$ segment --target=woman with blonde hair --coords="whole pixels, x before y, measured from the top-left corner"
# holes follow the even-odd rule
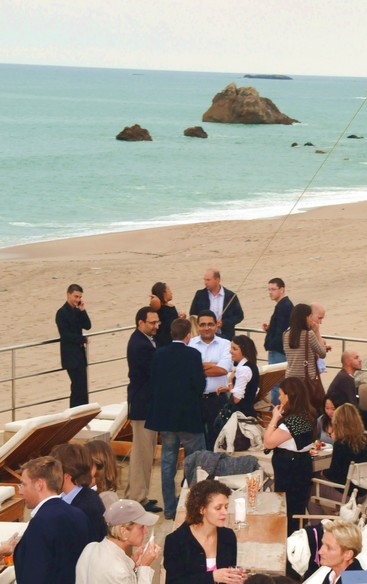
[[[85,547],[78,561],[76,569],[76,584],[109,584],[113,582],[128,584],[151,584],[155,572],[150,566],[160,553],[160,547],[151,541],[143,548],[143,542],[149,527],[154,525],[160,517],[146,511],[138,502],[130,500],[116,500],[106,511],[104,516],[108,529],[108,535],[100,542],[92,542]],[[137,550],[129,557],[128,552],[133,545]]]
[[[363,462],[367,462],[367,438],[365,434],[365,429],[359,411],[353,404],[346,403],[336,408],[333,418],[333,432],[334,442],[332,458],[330,468],[323,471],[321,478],[340,484],[345,484],[350,464],[353,461],[357,463]],[[336,501],[341,501],[342,497],[342,489],[339,489],[324,485],[320,485],[320,495]],[[308,507],[311,514],[319,514],[324,512],[323,507],[316,503],[310,502]],[[366,489],[358,488],[358,498],[364,497],[367,493]],[[354,486],[351,486],[349,495],[352,491]]]
[[[361,531],[357,526],[350,522],[337,519],[334,521],[325,521],[323,526],[324,532],[322,540],[322,545],[319,551],[320,559],[320,565],[330,567],[330,571],[324,579],[324,582],[335,584],[339,579],[344,571],[354,571],[363,569],[359,561],[356,557],[362,550],[362,536]]]

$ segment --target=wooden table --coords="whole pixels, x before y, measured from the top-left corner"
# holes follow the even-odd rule
[[[246,527],[236,531],[238,545],[237,558],[237,564],[253,572],[261,572],[276,575],[284,575],[286,568],[286,552],[287,530],[286,502],[285,495],[271,492],[260,492],[258,497],[256,508],[247,513]],[[174,526],[175,530],[185,519],[185,502],[188,490],[183,488],[179,500]],[[228,527],[234,528],[233,499],[239,496],[235,494],[231,496],[227,523]]]

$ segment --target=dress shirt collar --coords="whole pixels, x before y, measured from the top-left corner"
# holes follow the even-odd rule
[[[144,331],[139,331],[144,335],[144,337],[145,335],[156,349],[156,342],[153,336],[150,336],[143,332]]]
[[[219,297],[223,297],[224,299],[224,289],[222,285],[218,293],[219,294],[213,295],[211,291],[208,290],[209,297],[215,298]]]
[[[42,506],[43,504],[52,499],[56,498],[60,498],[60,495],[53,495],[48,497],[43,500],[30,512],[31,518],[33,518]]]
[[[78,493],[82,490],[83,487],[81,486],[75,486],[73,489],[66,494],[65,493],[61,493],[61,497],[66,503],[71,504],[74,499]]]

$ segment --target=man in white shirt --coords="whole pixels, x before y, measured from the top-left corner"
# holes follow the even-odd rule
[[[62,501],[59,496],[63,481],[63,471],[61,463],[50,456],[30,460],[21,467],[21,481],[19,487],[27,507],[32,510],[30,522],[14,552],[14,562],[17,584],[75,584],[75,566],[81,552],[90,541],[88,530],[87,518],[82,511]]]
[[[206,446],[208,450],[213,450],[215,441],[218,433],[214,429],[214,421],[219,412],[227,400],[227,395],[216,391],[220,386],[227,386],[227,374],[232,368],[232,361],[230,353],[230,341],[216,336],[217,326],[217,320],[215,314],[210,310],[203,310],[198,315],[197,321],[200,334],[190,340],[189,346],[196,348],[201,354],[203,363],[204,373],[207,378],[206,385],[202,398],[202,409],[205,432]]]

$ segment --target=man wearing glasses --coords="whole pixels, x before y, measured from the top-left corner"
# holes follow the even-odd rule
[[[202,399],[202,410],[205,433],[206,445],[208,450],[213,450],[216,438],[218,433],[214,429],[214,421],[219,412],[226,402],[227,398],[226,394],[222,393],[217,394],[217,388],[224,385],[227,386],[227,374],[232,368],[232,361],[230,353],[230,341],[226,339],[221,338],[216,335],[217,327],[217,320],[215,314],[210,310],[203,310],[198,315],[197,319],[199,331],[199,335],[190,340],[189,346],[196,348],[201,353],[204,371],[207,378],[206,385]]]
[[[156,348],[154,337],[160,324],[158,314],[150,307],[144,307],[138,310],[135,318],[136,328],[129,340],[127,348],[127,359],[129,368],[128,401],[128,417],[131,422],[133,433],[133,438],[128,477],[128,484],[125,494],[126,498],[132,499],[142,504],[147,511],[158,513],[163,509],[156,505],[157,501],[148,499],[151,473],[153,465],[154,455],[157,439],[157,432],[144,428],[150,399],[149,391],[150,373],[151,365]]]

